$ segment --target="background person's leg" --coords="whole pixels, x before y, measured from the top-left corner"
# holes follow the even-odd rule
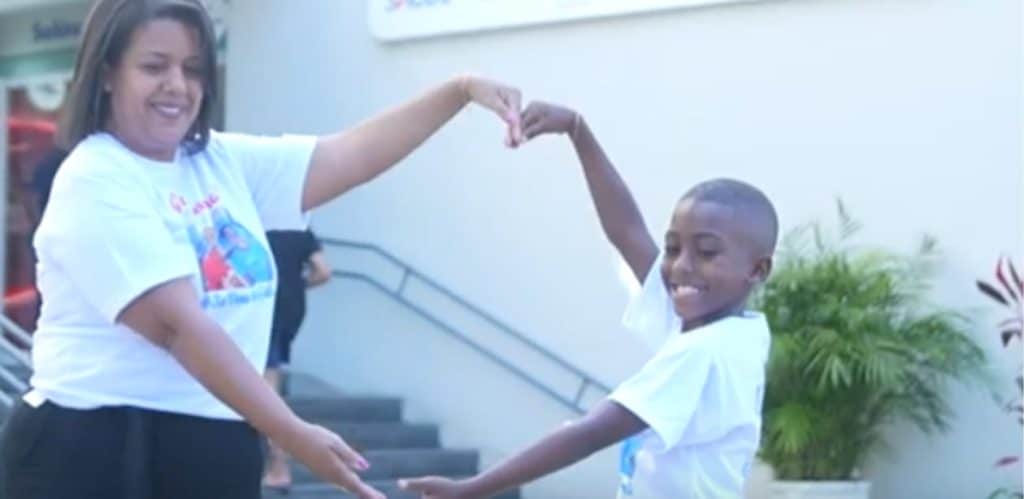
[[[282,368],[287,362],[290,357],[290,343],[294,335],[276,328],[272,333],[267,365],[264,377],[273,390],[281,395],[284,375]],[[288,455],[271,440],[267,438],[267,449],[268,459],[262,481],[264,487],[280,489],[290,487],[292,482],[291,470],[288,464]]]

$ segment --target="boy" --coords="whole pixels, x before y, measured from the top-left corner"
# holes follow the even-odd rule
[[[769,275],[778,231],[777,215],[770,201],[757,189],[739,181],[723,179],[702,182],[686,193],[676,205],[660,252],[631,195],[582,118],[570,109],[536,102],[523,111],[522,122],[527,139],[547,133],[568,133],[575,147],[604,232],[644,287],[625,312],[624,323],[647,338],[657,334],[661,345],[652,360],[579,421],[561,428],[526,450],[474,478],[458,481],[435,477],[401,481],[402,487],[431,499],[484,498],[564,468],[614,443],[623,441],[618,498],[711,499],[740,498],[759,441],[765,365],[771,339],[765,316],[745,310],[748,295]]]

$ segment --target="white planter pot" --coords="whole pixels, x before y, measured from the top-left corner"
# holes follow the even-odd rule
[[[770,485],[770,499],[869,499],[870,482],[862,481],[773,481]]]

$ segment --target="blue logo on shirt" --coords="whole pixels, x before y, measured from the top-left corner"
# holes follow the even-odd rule
[[[636,469],[636,455],[641,446],[640,436],[634,436],[624,440],[620,454],[620,494],[628,496],[633,496],[633,479]]]

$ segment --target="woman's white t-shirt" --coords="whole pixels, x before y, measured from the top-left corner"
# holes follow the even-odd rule
[[[34,340],[32,388],[36,395],[66,407],[82,409],[122,405],[220,419],[242,418],[207,391],[168,352],[115,320],[123,309],[147,290],[176,278],[191,277],[204,310],[225,330],[256,370],[262,370],[267,357],[277,272],[264,235],[267,229],[302,229],[301,196],[315,141],[314,137],[261,137],[213,132],[205,150],[191,155],[180,149],[172,162],[158,162],[136,155],[108,133],[96,133],[83,140],[64,161],[55,179],[48,207],[34,238],[42,310]]]

